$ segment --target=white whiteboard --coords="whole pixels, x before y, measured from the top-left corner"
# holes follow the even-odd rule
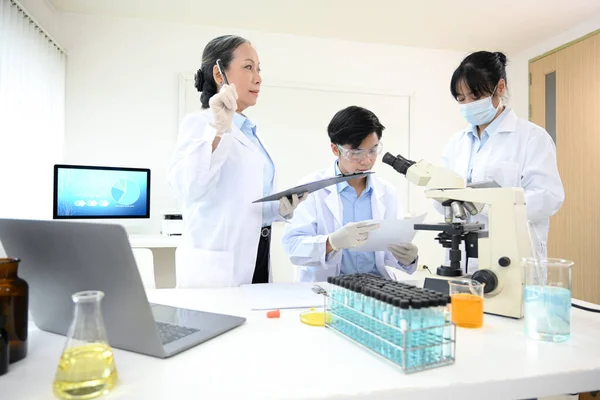
[[[410,136],[410,96],[391,93],[377,93],[339,88],[323,88],[293,84],[280,84],[278,85],[262,85],[258,105],[249,109],[244,113],[258,126],[258,135],[268,148],[276,166],[278,184],[276,190],[282,190],[297,185],[301,178],[317,170],[333,166],[335,158],[331,152],[327,126],[336,112],[350,105],[362,106],[374,112],[386,128],[383,133],[384,152],[409,156]],[[275,281],[289,281],[293,279],[293,270],[281,247],[281,227],[274,227],[271,254]],[[408,182],[390,167],[382,163],[380,157],[374,169],[377,175],[395,186],[398,191],[399,207],[408,213]],[[189,74],[180,76],[180,119],[188,113],[197,111],[200,107],[199,94],[193,86],[193,76]]]

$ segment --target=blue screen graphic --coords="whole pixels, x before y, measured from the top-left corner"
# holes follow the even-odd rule
[[[144,171],[110,170],[68,168],[58,168],[56,185],[57,197],[57,217],[102,218],[111,218],[144,217],[148,214],[147,194],[148,172]]]

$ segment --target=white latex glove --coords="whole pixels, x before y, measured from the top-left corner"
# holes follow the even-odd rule
[[[286,219],[290,219],[293,215],[294,210],[297,208],[300,203],[306,200],[308,196],[308,191],[299,196],[296,194],[292,194],[292,202],[286,197],[281,197],[279,204],[279,213],[282,217]]]
[[[231,126],[234,114],[237,108],[237,92],[234,84],[223,85],[219,91],[219,92],[212,96],[209,101],[209,106],[213,114],[212,126],[216,129],[217,133],[216,136],[221,136],[225,133],[231,132]]]
[[[402,264],[406,266],[412,264],[416,259],[418,255],[418,247],[410,243],[401,243],[399,244],[390,245],[389,249],[393,256]]]
[[[366,221],[360,222],[350,223],[344,226],[330,235],[328,239],[331,246],[335,251],[342,249],[353,248],[363,243],[368,237],[368,233],[379,228],[380,224]]]

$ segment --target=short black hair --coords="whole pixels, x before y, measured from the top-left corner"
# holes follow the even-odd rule
[[[213,39],[204,47],[201,66],[195,75],[195,87],[201,94],[200,99],[203,109],[209,108],[209,101],[212,96],[217,93],[217,85],[213,75],[213,69],[218,59],[221,59],[224,68],[227,69],[233,58],[233,53],[237,47],[245,43],[250,43],[247,39],[233,35],[224,35]]]
[[[452,95],[455,99],[458,97],[458,84],[463,80],[475,97],[479,97],[492,94],[500,79],[504,79],[507,83],[506,69],[507,59],[505,55],[500,52],[479,51],[468,55],[454,72],[451,79],[450,88]]]
[[[380,140],[385,127],[380,122],[377,116],[372,112],[364,108],[357,106],[350,106],[337,112],[330,122],[327,129],[332,144],[343,145],[350,144],[353,149],[358,148],[365,138],[375,132]]]

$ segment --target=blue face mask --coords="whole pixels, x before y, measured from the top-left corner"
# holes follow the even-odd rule
[[[475,126],[485,125],[492,121],[497,112],[497,108],[494,107],[492,100],[495,89],[491,96],[469,103],[459,104],[460,110],[461,113],[467,122]]]

